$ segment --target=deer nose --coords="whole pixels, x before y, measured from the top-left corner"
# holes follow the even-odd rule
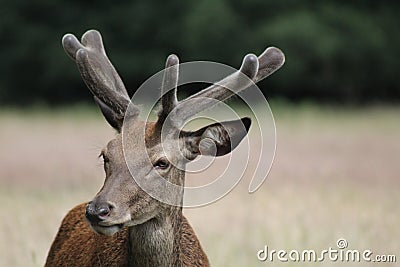
[[[89,202],[86,208],[85,216],[91,223],[96,224],[100,222],[105,220],[110,215],[112,208],[113,210],[113,205],[110,204],[106,202],[97,205],[93,202]]]

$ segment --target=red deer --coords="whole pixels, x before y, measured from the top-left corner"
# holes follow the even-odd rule
[[[223,101],[240,91],[261,80],[280,68],[284,62],[284,54],[278,49],[270,46],[259,58],[252,54],[245,56],[240,70],[225,78],[221,81],[179,102],[176,93],[178,80],[179,64],[178,56],[172,55],[168,57],[161,87],[160,108],[157,121],[141,121],[139,117],[139,107],[132,104],[122,81],[106,55],[100,33],[91,29],[82,36],[81,43],[72,33],[63,36],[62,43],[65,51],[76,63],[83,79],[107,121],[118,133],[102,150],[101,155],[104,160],[105,181],[103,186],[91,202],[81,204],[72,209],[64,218],[49,252],[45,266],[190,266],[209,266],[209,262],[194,231],[182,213],[182,205],[171,205],[158,200],[149,195],[131,176],[136,176],[151,181],[155,175],[182,188],[171,197],[179,203],[183,201],[185,174],[184,165],[200,155],[221,156],[231,152],[247,134],[251,123],[249,118],[212,124],[195,131],[185,131],[180,128],[191,118],[214,103],[203,98]],[[124,151],[128,151],[134,155],[129,163],[125,162]],[[165,136],[161,137],[161,128],[168,123],[168,130]],[[240,82],[238,77],[246,74],[248,82]],[[123,143],[122,128],[129,142]],[[144,154],[151,163],[150,167],[143,160]],[[128,164],[133,164],[135,170],[130,171]],[[128,105],[131,110],[127,113]],[[163,191],[162,187],[156,189]]]

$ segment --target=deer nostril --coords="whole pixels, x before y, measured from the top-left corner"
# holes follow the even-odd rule
[[[96,205],[92,202],[89,202],[86,208],[86,214],[85,212],[86,217],[91,223],[96,224],[104,220],[108,217],[110,216],[111,210],[114,208],[112,204],[106,203],[101,203],[100,205]]]
[[[110,212],[110,211],[109,207],[102,207],[98,209],[98,213],[96,214],[100,217],[98,218],[104,218],[109,216]]]
[[[108,203],[105,203],[101,205],[97,208],[97,215],[101,221],[105,219],[109,216],[112,209],[113,209],[113,205],[112,205]]]

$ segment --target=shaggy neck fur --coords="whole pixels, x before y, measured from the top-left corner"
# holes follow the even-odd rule
[[[165,213],[142,224],[135,226],[129,228],[130,248],[130,267],[147,266],[181,266],[180,253],[181,226],[182,218],[182,207],[169,207]]]

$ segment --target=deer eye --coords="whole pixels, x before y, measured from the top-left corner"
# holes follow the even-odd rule
[[[166,160],[168,159],[162,158],[158,160],[152,165],[156,168],[159,169],[167,169],[169,166],[169,162]]]
[[[105,170],[107,166],[107,165],[109,162],[109,158],[102,152],[99,157],[101,157],[103,160],[103,166]]]
[[[106,154],[102,153],[100,155],[102,158],[104,163],[108,163],[109,162],[109,158],[104,155]]]

